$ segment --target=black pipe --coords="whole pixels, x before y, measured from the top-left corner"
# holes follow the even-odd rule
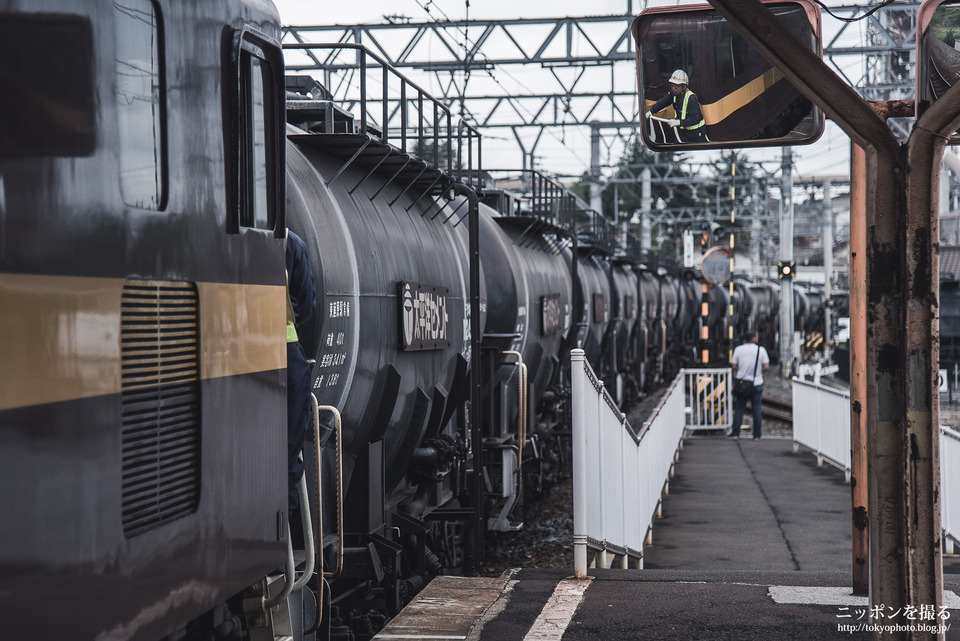
[[[483,455],[481,388],[482,369],[480,360],[482,327],[480,321],[480,266],[479,233],[479,196],[475,190],[461,183],[453,183],[450,188],[453,193],[465,196],[469,203],[468,217],[471,318],[471,372],[470,413],[471,439],[473,454],[472,502],[474,510],[473,523],[474,568],[467,568],[478,575],[483,562],[484,510]]]

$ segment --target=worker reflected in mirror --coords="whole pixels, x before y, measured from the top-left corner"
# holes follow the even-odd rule
[[[683,8],[672,6],[646,8],[633,22],[633,34],[637,44],[638,90],[644,144],[653,150],[738,148],[807,144],[816,140],[823,131],[823,113],[742,35],[709,5],[692,5]],[[808,46],[812,54],[820,56],[820,9],[810,0],[786,0],[766,5],[798,40]]]
[[[669,79],[669,91],[646,112],[646,116],[652,128],[654,121],[671,128],[676,142],[687,143],[700,143],[708,141],[705,132],[705,122],[699,101],[695,93],[689,89],[689,79],[687,73],[680,69],[676,69]],[[672,105],[673,111],[672,118],[668,113],[659,114]],[[670,136],[664,136],[665,141],[670,142]]]

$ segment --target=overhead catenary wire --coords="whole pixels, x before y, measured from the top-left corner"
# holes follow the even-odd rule
[[[518,114],[523,114],[531,118],[537,116],[520,103],[517,96],[513,95],[494,73],[494,63],[481,50],[477,49],[482,61],[486,63],[482,68],[494,83],[503,90],[506,100],[511,104]],[[454,21],[438,6],[431,0],[413,0],[427,14],[435,25],[439,27],[450,28],[454,26]],[[470,40],[468,31],[460,26],[455,29],[464,37],[460,45],[464,52],[464,72],[468,75],[471,68],[469,50],[478,43]],[[562,145],[566,149],[572,153],[576,153],[575,149],[566,143],[565,136],[561,137],[547,127],[549,135]],[[502,69],[498,69],[528,93],[533,93],[532,89],[512,74]],[[460,100],[462,110],[469,114],[474,123],[479,124],[476,118],[465,105],[465,96],[466,78],[463,85],[463,93]],[[437,19],[431,11],[431,5],[435,8],[443,20]],[[465,21],[469,26],[469,12]],[[466,6],[469,11],[469,0],[466,0]]]
[[[881,9],[894,3],[895,0],[886,0],[880,4],[875,6],[862,15],[850,18],[837,15],[832,12],[829,7],[820,0],[814,0],[814,2],[833,18],[842,22],[851,23],[860,21],[872,15]]]

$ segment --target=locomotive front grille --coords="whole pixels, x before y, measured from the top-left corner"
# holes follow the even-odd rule
[[[122,520],[125,536],[132,537],[196,511],[200,493],[200,420],[198,295],[193,283],[130,280],[123,289],[121,311],[122,398]]]

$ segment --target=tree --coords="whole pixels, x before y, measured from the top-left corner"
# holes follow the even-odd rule
[[[613,176],[609,179],[602,193],[602,215],[612,221],[617,211],[623,216],[630,217],[634,212],[642,209],[642,172],[648,167],[651,171],[651,198],[655,207],[658,202],[665,208],[695,207],[698,201],[695,188],[690,185],[690,172],[684,164],[688,161],[685,156],[676,152],[655,152],[647,149],[636,136],[624,153]],[[579,196],[589,203],[590,176],[585,171],[581,180],[571,188]],[[618,206],[614,206],[615,191],[619,201]]]
[[[732,149],[722,151],[720,156],[710,164],[710,169],[717,183],[715,201],[720,211],[729,212],[732,207],[740,212],[758,205],[755,200],[759,195],[756,191],[756,185],[761,182],[764,173],[761,165],[750,160],[742,150]],[[729,217],[724,220],[714,221],[725,229],[730,227]],[[735,231],[740,231],[742,227],[741,219],[737,218],[733,226]]]
[[[654,152],[643,145],[639,136],[635,136],[627,147],[612,177],[608,179],[601,196],[602,208],[601,213],[607,220],[618,222],[629,220],[643,209],[642,194],[644,169],[650,169],[650,206],[652,210],[677,211],[682,209],[703,207],[708,194],[699,193],[696,184],[691,181],[692,176],[686,156],[677,152]],[[670,224],[654,224],[653,233],[664,241],[658,245],[661,253],[673,257],[680,244],[679,236],[683,231]],[[585,173],[579,182],[572,187],[573,191],[589,202],[590,176]]]

